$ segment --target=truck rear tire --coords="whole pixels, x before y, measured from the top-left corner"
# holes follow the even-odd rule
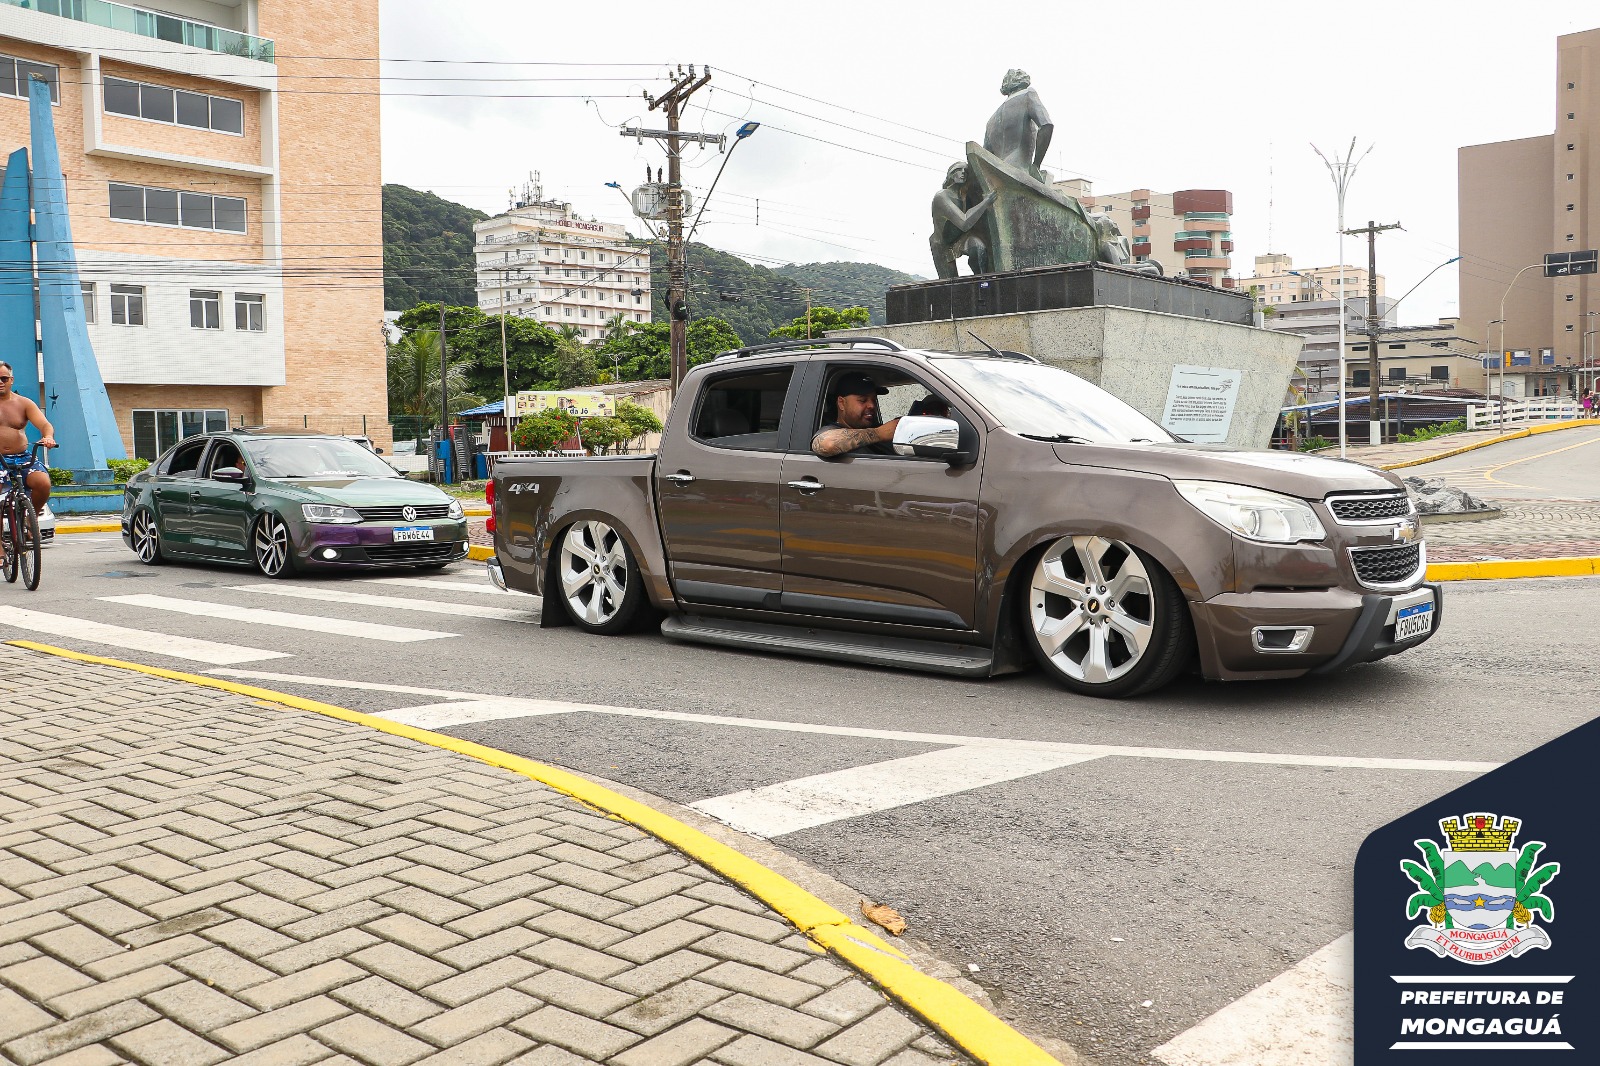
[[[563,533],[558,551],[557,573],[563,606],[575,625],[592,633],[610,635],[628,631],[637,621],[645,598],[642,579],[636,562],[626,542],[615,529],[598,520],[576,522]]]

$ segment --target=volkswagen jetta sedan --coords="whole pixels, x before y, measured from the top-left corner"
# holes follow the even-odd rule
[[[299,570],[389,567],[440,568],[467,555],[467,525],[461,504],[434,486],[406,480],[372,452],[348,438],[301,431],[240,429],[185,439],[126,484],[121,524],[123,539],[143,563],[153,565],[168,559],[198,559],[256,567],[268,577],[285,577]]]

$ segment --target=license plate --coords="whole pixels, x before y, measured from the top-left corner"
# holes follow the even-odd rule
[[[1434,604],[1429,602],[1415,605],[1401,609],[1396,616],[1394,641],[1398,642],[1424,635],[1430,632],[1434,621]]]
[[[430,526],[409,526],[407,527],[394,527],[393,532],[393,542],[409,542],[434,541],[434,529]]]

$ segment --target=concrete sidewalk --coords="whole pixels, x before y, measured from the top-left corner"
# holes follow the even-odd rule
[[[914,1066],[971,1061],[748,893],[645,833],[528,778],[466,756],[348,722],[167,679],[0,646],[0,1058],[26,1066],[270,1064],[613,1066]]]

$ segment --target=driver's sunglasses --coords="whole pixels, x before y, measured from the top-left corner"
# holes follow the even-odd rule
[[[8,383],[13,381],[13,377],[9,376],[0,377],[0,383]]]

